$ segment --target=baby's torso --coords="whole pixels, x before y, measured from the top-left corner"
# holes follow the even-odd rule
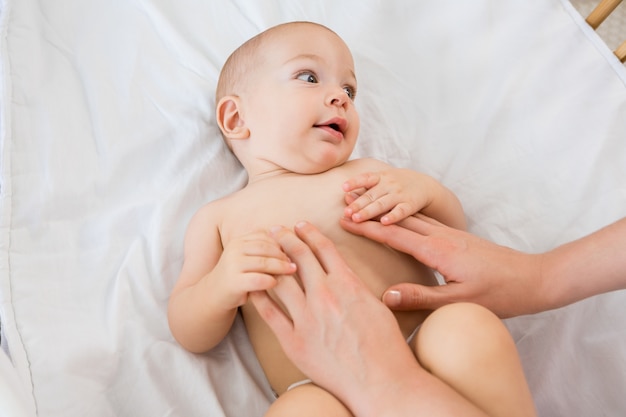
[[[380,297],[385,289],[394,283],[411,282],[433,285],[436,281],[432,273],[411,257],[397,252],[385,246],[345,231],[339,224],[345,205],[341,185],[352,176],[369,169],[358,163],[350,163],[323,174],[305,176],[299,175],[268,179],[249,186],[229,198],[238,200],[229,202],[229,210],[220,225],[220,233],[224,245],[233,237],[255,230],[266,229],[279,225],[291,228],[299,221],[305,220],[313,224],[332,240],[348,264],[376,296]],[[292,383],[306,377],[288,361],[274,336],[250,304],[241,309],[248,332],[260,362],[274,390],[280,394]],[[426,312],[396,313],[402,332],[408,336],[425,317]]]

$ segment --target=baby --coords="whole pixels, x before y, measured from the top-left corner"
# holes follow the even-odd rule
[[[352,269],[377,297],[392,284],[406,282],[435,285],[436,281],[431,271],[410,257],[367,239],[348,233],[339,226],[339,218],[347,215],[357,222],[377,217],[383,224],[396,222],[419,211],[453,227],[465,228],[464,214],[458,199],[446,188],[430,177],[410,170],[396,169],[375,159],[349,159],[359,134],[359,117],[354,104],[357,88],[353,59],[349,49],[339,36],[324,26],[306,22],[293,22],[271,28],[246,42],[231,55],[224,66],[217,87],[216,108],[217,120],[226,142],[248,173],[248,182],[244,189],[201,207],[189,224],[185,241],[184,264],[170,300],[168,318],[173,335],[182,346],[193,352],[206,352],[218,344],[228,333],[240,308],[253,347],[272,388],[278,397],[267,415],[353,415],[329,393],[311,383],[303,373],[288,360],[271,331],[248,300],[248,294],[255,291],[271,291],[280,276],[294,273],[294,266],[268,232],[275,226],[295,224],[304,219],[314,224],[333,241]],[[403,312],[396,315],[401,330],[408,341],[428,312]]]

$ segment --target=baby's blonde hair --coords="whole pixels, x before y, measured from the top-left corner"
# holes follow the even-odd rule
[[[267,30],[248,40],[234,51],[227,59],[220,73],[216,90],[216,103],[225,96],[239,93],[241,82],[246,78],[245,76],[256,66],[255,63],[260,54],[256,53],[261,46],[265,37],[267,36]]]
[[[320,24],[304,21],[295,21],[276,25],[258,34],[241,45],[228,57],[220,73],[216,90],[216,104],[222,98],[227,95],[237,95],[247,79],[246,75],[257,67],[263,57],[262,50],[265,44],[271,37],[276,35],[282,30],[295,25],[313,25],[327,30],[337,35],[334,31]]]

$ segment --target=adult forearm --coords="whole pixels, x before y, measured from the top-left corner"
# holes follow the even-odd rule
[[[356,417],[453,417],[457,416],[472,417],[486,417],[485,413],[458,393],[415,363],[414,365],[409,361],[404,361],[400,369],[392,370],[393,366],[391,368],[379,369],[378,383],[369,383],[359,386],[360,392],[349,394],[347,398],[352,400],[347,404]],[[378,371],[375,364],[369,367],[374,374]],[[379,358],[372,358],[372,363]]]
[[[556,308],[582,299],[590,296],[614,290],[626,288],[626,219],[622,219],[616,222],[580,239],[558,247],[542,255],[542,263],[541,278],[545,291],[548,308]]]

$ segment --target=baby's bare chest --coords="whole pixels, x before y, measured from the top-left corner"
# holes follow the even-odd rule
[[[380,295],[389,285],[399,282],[417,282],[432,285],[432,275],[411,257],[392,250],[388,247],[348,232],[341,227],[339,222],[343,215],[345,206],[344,193],[341,187],[342,182],[335,177],[329,180],[304,178],[305,181],[278,181],[273,184],[268,182],[262,186],[249,187],[236,195],[236,201],[231,202],[232,209],[227,211],[220,227],[220,233],[224,244],[234,237],[258,230],[269,230],[275,226],[294,227],[298,221],[307,221],[314,225],[333,242],[347,263],[376,295]]]
[[[297,181],[278,181],[246,188],[237,194],[229,204],[229,209],[224,211],[224,217],[220,225],[220,232],[224,244],[232,238],[256,230],[263,229],[268,230],[275,226],[281,226],[293,228],[296,223],[304,220],[313,224],[334,240],[348,235],[339,225],[339,220],[343,214],[345,206],[341,184],[332,184],[299,180]]]

